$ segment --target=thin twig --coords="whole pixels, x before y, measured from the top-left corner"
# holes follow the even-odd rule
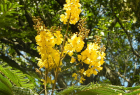
[[[38,94],[40,95],[45,89],[44,89]]]

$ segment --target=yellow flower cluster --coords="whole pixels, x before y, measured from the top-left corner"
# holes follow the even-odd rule
[[[68,22],[69,19],[70,24],[75,24],[79,19],[79,15],[81,12],[81,8],[80,10],[81,4],[80,5],[79,0],[66,0],[66,4],[65,4],[63,9],[66,10],[66,13],[61,15],[60,17],[61,19],[59,20],[65,24]]]
[[[73,72],[72,77],[75,77],[75,80],[77,80],[77,75],[78,74],[74,73]]]
[[[58,75],[59,71],[61,71],[62,59],[68,54],[71,58],[71,59],[70,63],[74,63],[74,62],[78,60],[79,64],[81,63],[88,64],[88,68],[86,71],[84,68],[79,70],[78,73],[73,73],[72,77],[75,77],[75,80],[80,80],[80,84],[81,83],[85,80],[84,77],[85,76],[90,77],[92,74],[97,75],[97,74],[102,68],[101,66],[104,62],[105,53],[103,52],[104,48],[101,48],[99,44],[99,38],[93,43],[88,44],[86,49],[84,48],[83,50],[85,43],[83,40],[88,36],[89,30],[84,27],[86,24],[86,19],[83,19],[79,21],[80,24],[78,24],[79,33],[71,34],[73,35],[69,38],[67,37],[68,29],[66,32],[65,37],[63,40],[63,36],[60,31],[61,30],[53,30],[53,31],[46,28],[44,24],[42,23],[41,18],[36,19],[34,16],[33,20],[36,25],[34,25],[34,28],[37,29],[38,33],[39,34],[35,37],[37,45],[37,50],[38,50],[41,57],[38,62],[38,66],[41,68],[45,67],[45,80],[41,80],[45,83],[44,84],[46,88],[46,83],[54,83],[54,86],[52,90],[54,90]],[[64,10],[66,10],[66,13],[61,15],[60,18],[62,19],[60,19],[65,25],[68,21],[71,24],[75,24],[77,23],[79,19],[79,15],[81,12],[81,8],[80,10],[81,5],[79,2],[79,0],[66,0],[66,4],[64,6]],[[54,69],[55,75],[55,80],[52,81],[51,78],[51,70]],[[74,53],[78,53],[77,55],[75,54],[74,56]],[[56,47],[59,45],[60,45],[60,47]],[[63,45],[61,45],[62,43],[63,41]],[[77,74],[80,73],[79,75]]]
[[[40,68],[44,67],[48,70],[52,70],[51,69],[59,66],[63,63],[61,62],[60,64],[60,56],[61,52],[59,50],[55,49],[55,45],[59,45],[61,44],[63,40],[63,36],[60,31],[50,32],[49,30],[42,28],[44,29],[39,29],[41,30],[40,32],[35,38],[38,46],[37,47],[38,50],[40,55],[41,55],[41,59],[39,59],[38,65]]]
[[[60,65],[59,60],[60,62],[60,54],[61,54],[59,50],[57,50],[54,48],[55,44],[60,45],[62,43],[63,39],[62,37],[63,37],[61,33],[60,35],[60,31],[56,31],[56,33],[52,34],[52,31],[51,33],[48,29],[47,31],[41,31],[39,35],[35,36],[37,37],[35,38],[38,46],[37,48],[39,52],[39,53],[41,56],[41,58],[38,63],[39,67],[42,67],[40,68],[44,67],[48,69],[51,69],[55,67],[55,66],[59,66]]]
[[[81,52],[82,53],[77,55],[78,59],[79,62],[84,63],[89,65],[88,69],[86,70],[83,69],[79,70],[80,76],[81,76],[80,81],[81,84],[85,79],[84,78],[84,76],[90,77],[92,74],[97,75],[98,71],[99,73],[101,69],[102,70],[101,64],[102,65],[104,63],[105,53],[102,51],[99,50],[101,49],[100,46],[96,43],[90,43],[85,50]],[[73,73],[72,77],[75,77],[76,81],[78,78],[77,79],[78,75],[75,73]],[[75,60],[73,56],[71,59],[71,63],[75,62],[76,58]]]
[[[71,76],[76,78],[75,79],[75,80],[80,79],[80,83],[81,83],[85,80],[84,77],[85,76],[90,77],[92,74],[97,75],[97,74],[102,68],[101,66],[104,62],[105,53],[104,52],[104,48],[101,48],[100,44],[99,46],[100,41],[100,37],[94,37],[98,39],[93,41],[96,41],[87,45],[87,48],[82,51],[81,50],[83,49],[85,42],[82,40],[87,36],[89,32],[89,30],[83,28],[85,19],[82,20],[84,21],[80,21],[81,23],[80,25],[79,23],[79,28],[80,32],[78,33],[73,34],[70,38],[67,38],[66,42],[64,41],[65,42],[62,47],[64,47],[65,48],[60,48],[60,50],[56,48],[58,44],[60,46],[63,41],[63,36],[59,30],[53,31],[51,31],[42,26],[42,24],[38,22],[37,26],[36,27],[39,32],[37,36],[35,38],[38,46],[37,47],[38,50],[40,55],[41,55],[41,59],[39,59],[38,65],[40,68],[45,67],[45,70],[46,68],[48,72],[52,70],[53,68],[57,68],[57,70],[61,71],[60,65],[62,65],[62,58],[67,54],[72,57],[70,63],[74,63],[76,60],[76,55],[74,58],[74,52],[78,53],[77,56],[78,62],[83,64],[88,64],[89,66],[87,70],[81,69],[78,72],[81,74],[79,75],[75,73]],[[47,81],[51,84],[50,79],[51,78],[47,77]]]
[[[90,77],[92,74],[97,75],[97,69],[98,71],[102,70],[102,67],[100,67],[104,62],[105,53],[98,50],[100,50],[100,46],[99,48],[98,44],[94,43],[89,43],[91,44],[88,44],[87,48],[80,54],[82,55],[78,55],[78,60],[84,62],[84,63],[89,65],[88,71],[87,69],[84,73],[87,77]]]
[[[80,52],[84,46],[84,42],[81,36],[77,37],[77,34],[73,34],[70,40],[69,38],[65,45],[64,49],[64,53],[68,53],[69,56],[72,56],[73,54],[73,52]]]

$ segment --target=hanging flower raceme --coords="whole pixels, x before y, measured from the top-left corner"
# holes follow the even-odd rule
[[[79,78],[80,82],[80,83],[84,83],[82,82],[86,79],[84,79],[85,76],[89,77],[94,74],[95,75],[97,75],[98,71],[99,73],[101,69],[102,70],[101,64],[102,65],[103,65],[105,56],[105,54],[103,50],[104,50],[104,46],[102,47],[97,43],[99,42],[94,42],[96,43],[90,43],[88,44],[86,49],[79,54],[77,54],[77,59],[80,64],[84,64],[83,63],[88,65],[88,69],[85,70],[84,68],[82,69],[81,67],[79,71],[77,71],[77,74],[75,73],[71,76],[76,78],[74,79],[78,79],[79,76],[80,80]],[[72,56],[71,59],[70,63],[74,63],[76,60],[72,55],[68,54],[71,56]]]
[[[74,79],[80,79],[80,83],[81,83],[85,80],[84,77],[85,76],[89,77],[94,74],[95,75],[97,75],[98,71],[99,73],[101,69],[102,71],[102,67],[101,66],[104,62],[105,55],[104,50],[105,50],[104,47],[101,47],[100,44],[101,37],[97,36],[95,36],[96,40],[95,38],[94,43],[89,43],[86,48],[87,49],[83,49],[85,42],[82,40],[86,39],[87,35],[88,35],[89,31],[88,29],[84,28],[85,24],[85,19],[83,19],[79,21],[80,23],[78,27],[80,32],[72,35],[71,38],[70,37],[65,45],[64,49],[64,53],[67,53],[70,57],[71,55],[71,59],[70,63],[75,63],[76,61],[76,57],[78,61],[77,63],[81,64],[85,63],[83,64],[88,64],[88,69],[84,70],[86,69],[79,68],[81,69],[78,71],[77,70],[77,74],[75,73],[71,76],[74,77],[76,78]],[[76,55],[74,55],[74,52],[79,53]],[[79,73],[79,76],[78,74]]]
[[[45,26],[44,28],[43,25],[39,22],[42,22],[38,20],[40,19],[35,19],[39,21],[35,22],[37,23],[36,26],[34,26],[39,32],[37,36],[35,38],[38,46],[37,47],[37,51],[38,49],[40,56],[41,54],[41,59],[39,59],[38,64],[38,65],[40,68],[45,67],[45,69],[49,70],[48,71],[53,69],[51,68],[55,68],[61,65],[63,63],[60,60],[60,54],[61,54],[59,50],[55,49],[55,45],[59,45],[61,44],[63,40],[63,36],[60,31],[55,31],[51,32],[48,28],[47,30]]]
[[[62,9],[66,10],[65,14],[63,14],[59,17],[62,18],[59,20],[65,24],[66,24],[69,20],[70,24],[75,24],[79,19],[79,15],[81,12],[81,8],[80,10],[81,4],[80,5],[79,0],[66,0],[66,4],[64,4],[64,8]]]
[[[91,44],[88,44],[87,48],[80,54],[82,55],[78,55],[78,60],[84,62],[84,63],[89,65],[89,67],[84,73],[84,75],[88,76],[89,77],[91,76],[89,75],[95,74],[93,75],[97,75],[97,70],[99,73],[101,69],[102,70],[101,64],[102,65],[104,63],[105,53],[100,51],[100,48],[98,44],[94,43],[89,43]]]
[[[59,33],[61,31],[57,31],[53,36],[52,34],[49,30],[45,31],[40,31],[40,34],[36,36],[36,39],[35,37],[38,46],[37,47],[38,50],[40,55],[41,55],[41,59],[39,60],[38,64],[40,68],[44,67],[51,70],[52,68],[56,68],[54,67],[59,65],[60,55],[60,51],[55,49],[54,47],[56,43],[58,45],[62,43],[63,37],[62,39],[62,34],[59,34],[59,37],[58,34],[55,38],[54,35],[55,35]],[[59,39],[59,41],[55,41],[57,40]]]

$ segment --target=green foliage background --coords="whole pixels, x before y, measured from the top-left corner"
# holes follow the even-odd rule
[[[102,35],[102,42],[106,47],[106,55],[105,64],[103,65],[103,69],[98,75],[94,75],[90,77],[86,77],[86,81],[82,84],[77,83],[76,85],[82,85],[78,89],[78,91],[84,92],[89,91],[89,93],[97,93],[103,95],[101,91],[106,91],[107,95],[115,95],[111,93],[115,93],[118,94],[118,92],[114,92],[112,85],[123,87],[121,88],[115,88],[122,93],[132,95],[134,95],[140,91],[134,89],[139,89],[140,80],[140,76],[139,74],[140,70],[139,65],[140,67],[140,9],[139,11],[140,1],[138,0],[79,0],[82,5],[82,12],[80,17],[87,17],[87,28],[91,30],[88,40],[85,41],[85,43],[89,43],[94,39],[94,35]],[[35,35],[37,35],[37,31],[33,27],[34,24],[32,20],[32,16],[40,16],[45,25],[49,28],[52,26],[62,26],[62,33],[64,34],[66,30],[66,25],[63,25],[60,21],[60,14],[64,12],[62,9],[65,2],[65,0],[0,0],[0,94],[7,95],[11,95],[21,90],[27,94],[24,95],[39,93],[43,90],[43,85],[40,80],[42,76],[35,72],[35,68],[39,68],[37,65],[37,58],[41,58],[36,49]],[[66,56],[62,70],[69,68],[68,70],[60,73],[58,77],[56,88],[58,89],[62,88],[67,89],[59,93],[64,93],[65,91],[68,93],[73,93],[72,89],[77,90],[77,88],[72,86],[72,84],[77,82],[71,76],[78,68],[74,67],[73,64],[69,64],[70,58],[69,56]],[[108,84],[107,88],[104,86],[97,86],[100,88],[96,91],[95,88],[90,88],[90,90],[84,90],[80,88],[82,87],[88,89],[90,81],[102,85],[102,83]],[[70,32],[78,32],[76,24],[69,27]],[[47,85],[48,89],[52,86]],[[127,88],[123,88],[124,84]],[[96,85],[95,83],[91,85]],[[52,72],[52,76],[54,75]],[[78,93],[75,95],[79,95]],[[17,91],[16,86],[18,89]],[[15,92],[14,87],[16,90]]]

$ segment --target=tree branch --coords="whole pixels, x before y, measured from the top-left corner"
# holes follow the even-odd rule
[[[25,73],[26,73],[26,69],[25,71],[22,67],[21,69],[21,66],[17,65],[19,64],[17,63],[13,60],[11,59],[7,56],[4,56],[6,55],[1,52],[0,53],[0,58],[5,62],[12,67],[20,70]]]
[[[123,25],[120,19],[117,17],[115,11],[114,13],[113,5],[113,1],[115,0],[111,0],[110,2],[110,6],[112,10],[113,15],[114,15],[117,20],[117,21],[120,25],[122,29],[123,29],[126,34],[128,38],[129,43],[130,41],[130,46],[133,53],[135,55],[140,58],[140,54],[137,54],[139,53],[135,51],[132,45],[131,39],[130,35]]]
[[[37,52],[37,51],[30,48],[30,44],[32,43],[25,43],[21,40],[20,39],[16,40],[16,42],[13,42],[13,41],[6,38],[1,38],[3,39],[0,39],[1,42],[7,44],[12,44],[14,49],[19,49],[17,50],[25,51],[25,52],[35,56],[37,57],[41,57],[40,56]],[[18,41],[19,42],[17,42],[17,41]]]
[[[132,45],[132,43],[130,35],[127,30],[126,30],[122,24],[122,23],[119,18],[115,15],[115,18],[119,19],[118,20],[118,22],[126,34],[130,43],[131,51],[132,49],[133,54],[140,58],[140,54],[137,54],[139,53],[135,51]]]
[[[104,64],[103,66],[103,70],[101,72],[106,78],[110,80],[113,85],[121,85],[121,83],[119,77],[115,72],[115,71],[110,69],[107,64]]]

